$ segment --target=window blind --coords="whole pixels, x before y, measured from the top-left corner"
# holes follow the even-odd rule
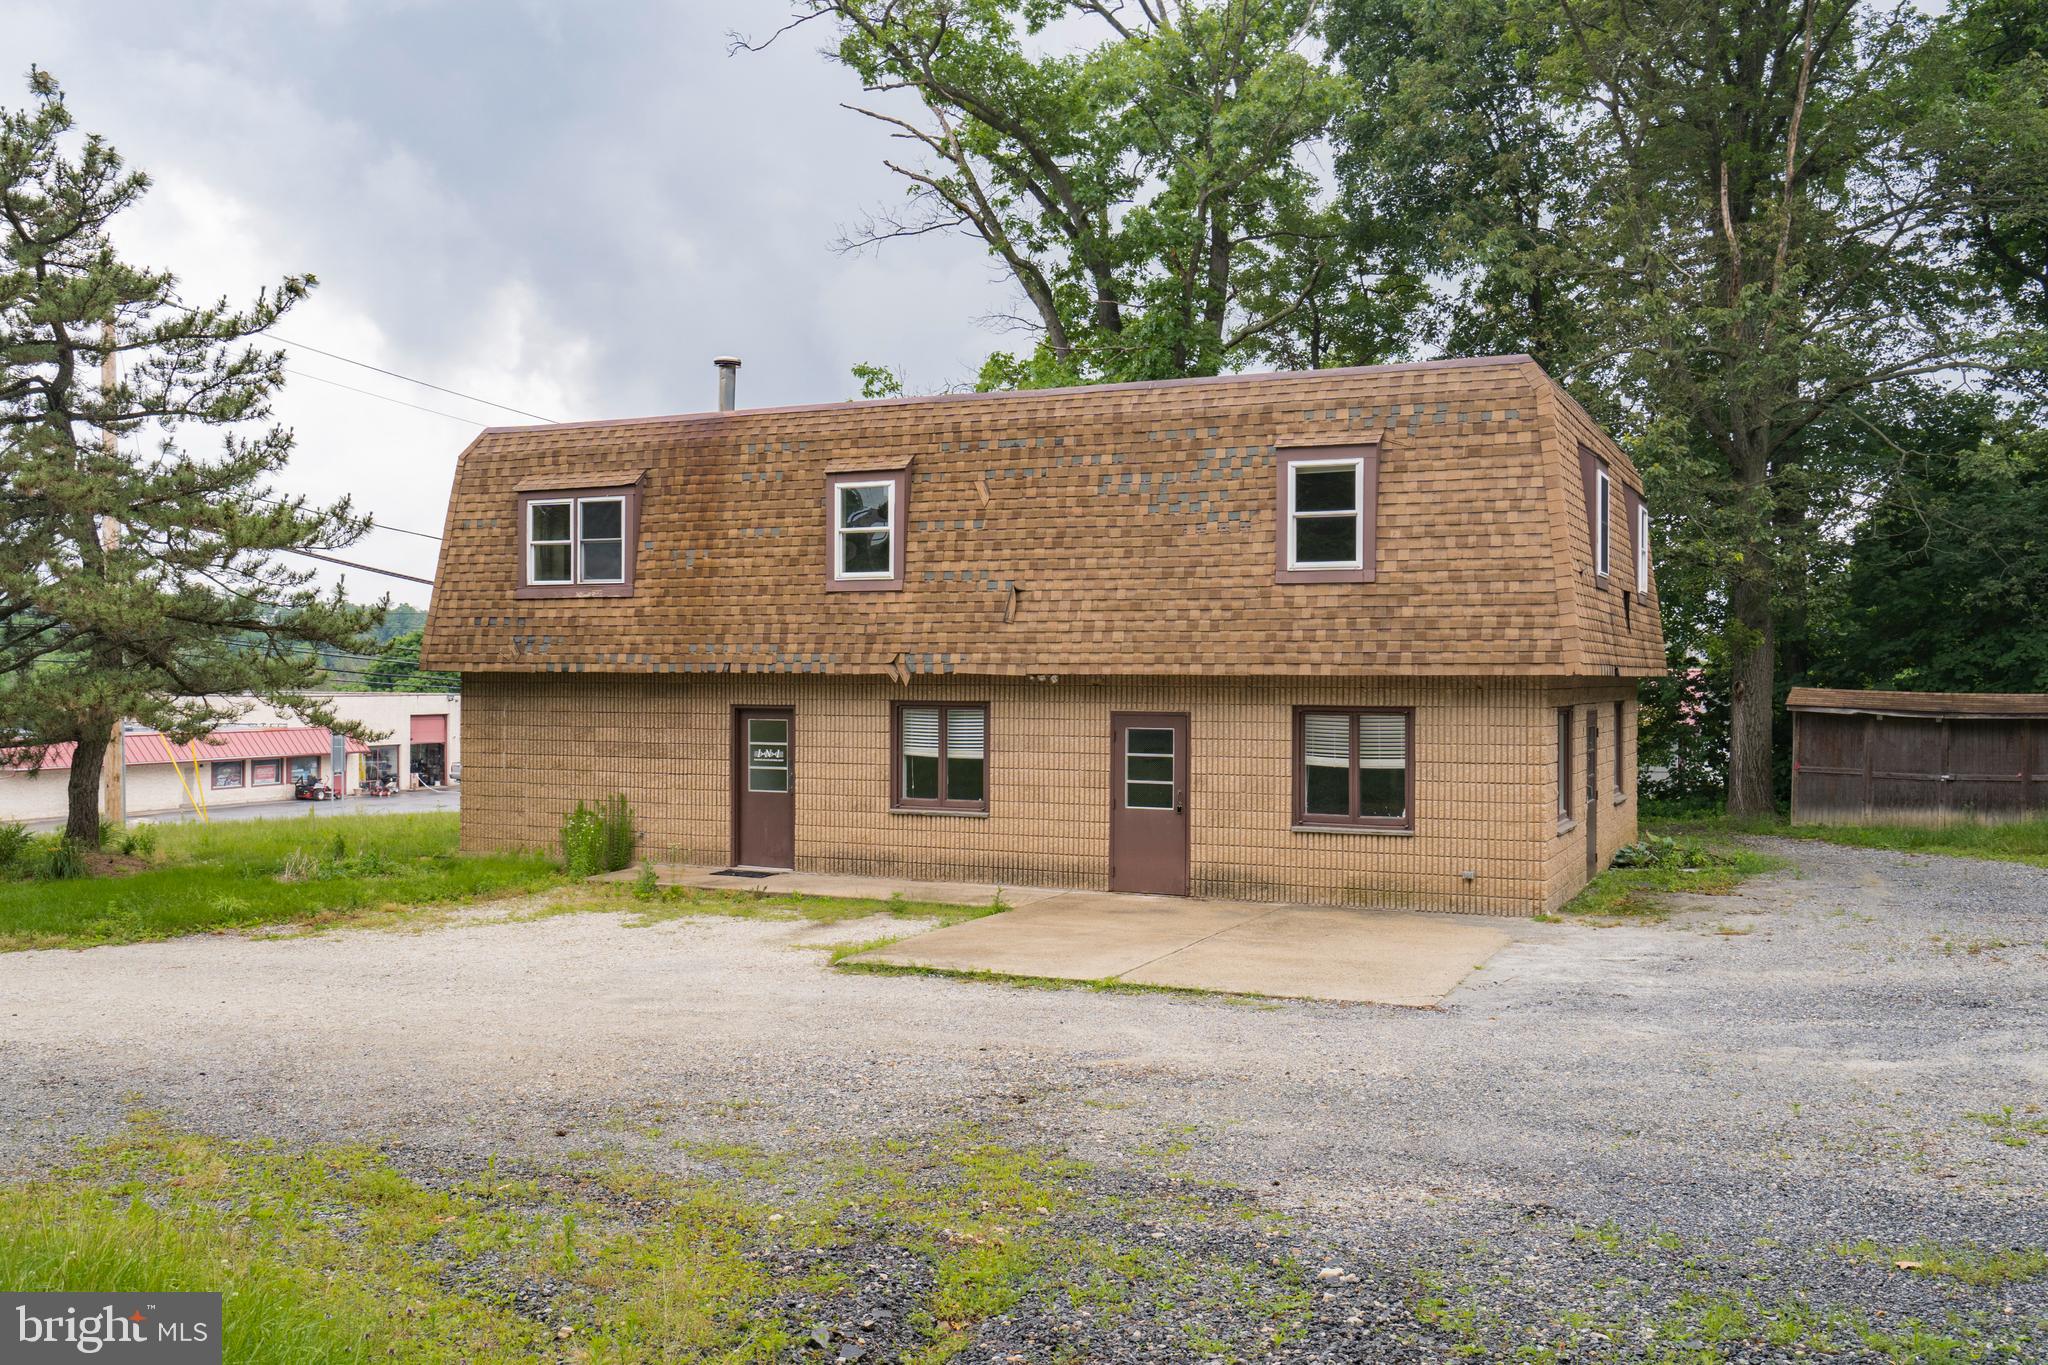
[[[1363,768],[1399,769],[1406,767],[1406,720],[1400,715],[1364,715],[1359,717],[1360,745],[1359,765]]]
[[[939,712],[937,708],[906,708],[901,712],[902,749],[905,756],[937,757],[939,753]]]
[[[1350,719],[1348,715],[1310,713],[1304,717],[1304,754],[1306,763],[1313,766],[1349,767],[1350,759]]]
[[[985,743],[985,715],[979,708],[966,709],[949,709],[947,713],[947,747],[949,756],[955,758],[978,758],[983,756]],[[906,712],[906,730],[909,716],[915,712]]]

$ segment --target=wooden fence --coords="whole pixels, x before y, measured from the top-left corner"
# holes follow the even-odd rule
[[[1793,718],[1792,820],[1796,823],[1867,824],[1938,824],[1965,821],[1996,822],[2031,818],[2048,810],[2048,695],[1913,693],[1794,688],[1786,701]]]

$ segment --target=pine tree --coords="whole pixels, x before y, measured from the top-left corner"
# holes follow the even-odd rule
[[[98,136],[75,137],[60,87],[46,72],[31,70],[29,107],[0,111],[0,600],[0,736],[36,752],[63,740],[77,743],[69,778],[68,837],[98,844],[100,775],[114,724],[131,716],[184,740],[233,717],[233,695],[251,692],[312,722],[354,732],[304,694],[321,676],[313,646],[363,650],[383,610],[313,589],[310,572],[279,562],[278,551],[346,547],[369,528],[345,501],[326,508],[274,494],[269,484],[291,455],[292,433],[266,421],[283,376],[283,354],[246,345],[309,292],[312,276],[290,276],[244,309],[180,303],[173,274],[129,264],[114,250],[108,228],[150,185]],[[219,428],[218,448],[198,454],[179,443],[189,428]],[[100,384],[101,364],[111,351],[120,377],[111,388]]]

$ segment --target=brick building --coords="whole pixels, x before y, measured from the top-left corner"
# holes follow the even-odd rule
[[[1639,481],[1624,452],[1526,356],[1017,393],[912,398],[485,431],[460,457],[422,665],[465,674],[464,842],[477,848],[548,844],[574,801],[625,792],[653,857],[678,861],[1495,913],[1532,913],[1567,900],[1635,829],[1635,681],[1664,667]]]

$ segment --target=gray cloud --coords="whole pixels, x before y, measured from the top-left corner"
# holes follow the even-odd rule
[[[323,286],[283,335],[554,417],[604,417],[700,409],[714,392],[710,357],[730,350],[745,357],[741,401],[754,405],[850,397],[855,360],[896,364],[918,388],[963,383],[1004,339],[976,321],[1008,307],[1008,294],[973,243],[930,239],[877,255],[842,257],[830,249],[841,225],[896,191],[880,166],[881,130],[836,106],[857,93],[852,77],[817,54],[823,29],[793,34],[763,54],[726,55],[728,29],[769,32],[786,12],[769,3],[499,4],[337,0],[309,3],[11,0],[4,23],[17,66],[0,98],[18,106],[30,61],[60,77],[80,126],[106,134],[158,187],[120,236],[133,258],[179,271],[188,296],[246,293],[287,271],[313,271]],[[301,450],[285,486],[326,498],[346,492],[391,524],[438,531],[454,457],[474,428],[311,381],[314,375],[486,422],[519,420],[307,354],[277,413],[297,431]],[[431,572],[429,543],[380,534],[356,555],[411,572]],[[351,577],[358,592],[386,586]]]

